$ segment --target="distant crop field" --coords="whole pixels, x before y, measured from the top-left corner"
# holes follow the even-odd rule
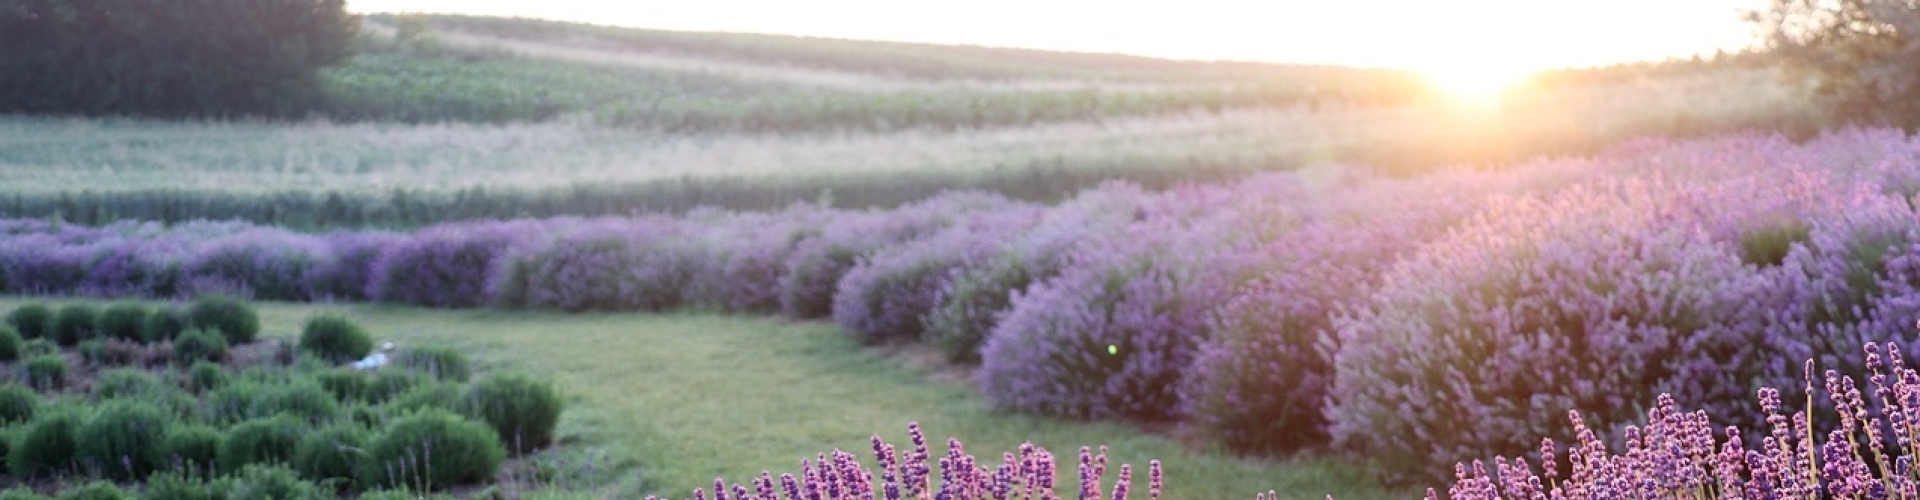
[[[1461,109],[1442,105],[1256,107],[954,129],[930,128],[833,132],[667,131],[576,119],[508,123],[278,122],[171,122],[101,119],[0,118],[0,185],[6,185],[0,216],[60,216],[92,224],[114,218],[235,218],[317,227],[357,223],[351,220],[288,221],[282,218],[332,198],[372,213],[413,202],[452,206],[454,195],[481,189],[489,196],[485,209],[442,207],[417,216],[369,215],[358,223],[406,224],[472,217],[622,214],[637,211],[681,212],[701,205],[760,210],[827,198],[843,207],[894,206],[950,189],[984,189],[1031,201],[1055,201],[1110,179],[1130,180],[1153,187],[1325,164],[1345,164],[1409,174],[1449,163],[1502,163],[1534,155],[1590,153],[1618,140],[1643,136],[1679,137],[1795,123],[1803,119],[1797,95],[1775,85],[1766,73],[1739,72],[1668,81],[1568,90],[1525,97],[1496,110]]]

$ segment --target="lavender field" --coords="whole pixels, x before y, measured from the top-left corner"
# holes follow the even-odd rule
[[[353,231],[307,234],[243,223],[199,222],[168,225],[128,221],[95,228],[27,218],[0,222],[0,294],[167,297],[221,293],[284,301],[365,301],[437,307],[625,311],[706,310],[832,320],[863,345],[927,344],[974,371],[979,391],[998,408],[1074,418],[1172,424],[1236,451],[1268,456],[1304,452],[1365,457],[1373,475],[1390,482],[1438,483],[1462,460],[1538,456],[1542,436],[1577,443],[1565,416],[1575,411],[1602,441],[1621,439],[1621,426],[1645,417],[1663,392],[1719,422],[1754,432],[1768,427],[1753,391],[1769,385],[1787,402],[1807,401],[1802,360],[1866,381],[1862,347],[1872,341],[1919,353],[1914,327],[1920,313],[1920,142],[1892,130],[1837,131],[1803,143],[1766,135],[1628,142],[1593,156],[1540,159],[1497,169],[1456,168],[1410,178],[1379,177],[1357,168],[1327,166],[1154,192],[1116,181],[1054,206],[959,191],[891,210],[850,210],[802,204],[774,212],[697,211],[684,215],[455,222],[409,232]]]

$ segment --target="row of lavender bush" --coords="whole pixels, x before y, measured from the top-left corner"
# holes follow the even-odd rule
[[[863,342],[934,342],[957,361],[977,362],[986,397],[999,406],[1078,417],[1187,421],[1241,451],[1274,452],[1329,445],[1362,452],[1391,473],[1416,475],[1459,459],[1529,449],[1522,436],[1557,435],[1559,416],[1574,409],[1604,430],[1643,414],[1645,387],[1674,394],[1738,425],[1753,411],[1742,389],[1760,383],[1790,388],[1799,360],[1812,358],[1851,375],[1865,369],[1850,357],[1867,338],[1913,339],[1902,327],[1920,316],[1920,224],[1912,198],[1920,189],[1920,143],[1891,130],[1839,132],[1804,144],[1763,136],[1630,144],[1591,158],[1546,159],[1500,169],[1452,169],[1400,180],[1337,167],[1270,174],[1228,184],[1187,186],[1156,193],[1114,182],[1048,208],[978,193],[952,193],[885,212],[798,206],[775,212],[698,211],[681,217],[564,218],[444,224],[408,234],[364,231],[312,235],[235,223],[126,223],[94,228],[28,220],[0,221],[0,292],[173,297],[218,292],[281,300],[369,300],[443,307],[532,307],[571,310],[656,310],[685,307],[834,319]]]

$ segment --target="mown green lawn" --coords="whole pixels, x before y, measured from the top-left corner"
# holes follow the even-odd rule
[[[838,447],[872,460],[868,437],[875,433],[902,448],[910,447],[904,426],[910,421],[920,421],[939,456],[947,436],[962,439],[968,453],[989,464],[1027,439],[1047,448],[1063,461],[1061,490],[1070,492],[1077,481],[1072,463],[1080,445],[1108,445],[1112,461],[1143,468],[1150,458],[1164,461],[1167,485],[1163,499],[1251,499],[1256,491],[1277,490],[1289,498],[1410,498],[1418,495],[1410,490],[1385,490],[1352,464],[1326,459],[1254,461],[1188,450],[1175,440],[1119,424],[1082,422],[993,411],[962,376],[915,361],[913,356],[862,348],[830,324],[710,314],[581,314],[480,310],[451,311],[383,306],[262,304],[264,335],[291,338],[308,315],[327,310],[342,312],[382,338],[402,344],[436,343],[469,348],[482,368],[508,366],[527,369],[553,377],[572,402],[561,423],[562,439],[609,458],[594,465],[608,472],[600,496],[623,497],[643,493],[689,496],[694,487],[709,487],[715,477],[744,481],[768,469],[776,475],[797,470],[800,460]],[[24,299],[0,299],[0,310],[10,310]]]

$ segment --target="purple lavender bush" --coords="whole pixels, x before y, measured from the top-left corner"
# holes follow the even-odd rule
[[[882,248],[930,236],[979,212],[1015,204],[1002,196],[971,192],[948,192],[921,202],[884,212],[845,212],[825,222],[819,235],[801,241],[785,261],[786,268],[779,285],[781,310],[784,315],[797,319],[830,317],[839,281],[863,258]]]
[[[805,242],[820,235],[826,222],[838,217],[837,212],[810,205],[796,205],[780,212],[757,214],[745,214],[724,223],[724,231],[732,237],[725,239],[728,251],[715,257],[717,262],[705,268],[708,273],[695,277],[693,289],[712,296],[709,301],[728,311],[772,314],[781,312],[782,284],[788,273],[787,261]]]
[[[860,455],[842,450],[818,454],[812,459],[801,459],[799,473],[782,473],[777,480],[769,470],[746,482],[728,483],[722,478],[715,479],[711,498],[718,500],[840,500],[924,498],[955,500],[1059,499],[1069,494],[1065,484],[1055,484],[1063,465],[1046,449],[1026,442],[1016,451],[1002,452],[997,460],[982,460],[968,454],[959,439],[948,439],[946,454],[933,455],[917,422],[908,425],[913,447],[908,449],[897,448],[877,435],[871,437],[873,464],[861,463]],[[1077,498],[1123,500],[1127,498],[1159,499],[1164,489],[1160,461],[1150,460],[1144,485],[1134,484],[1132,464],[1120,464],[1109,496],[1101,494],[1107,470],[1107,448],[1102,446],[1097,454],[1085,446],[1079,451]],[[691,498],[698,500],[709,498],[707,489],[695,489]],[[661,498],[650,495],[645,498],[655,500]]]
[[[1416,472],[1463,457],[1517,452],[1531,446],[1519,436],[1552,435],[1551,417],[1571,408],[1610,426],[1635,416],[1637,391],[1651,389],[1702,402],[1715,415],[1737,415],[1743,397],[1734,391],[1758,375],[1766,354],[1742,327],[1762,312],[1751,306],[1763,283],[1730,236],[1778,215],[1765,211],[1705,210],[1732,200],[1796,191],[1759,192],[1746,180],[1696,184],[1654,179],[1593,183],[1542,197],[1527,197],[1497,203],[1460,229],[1397,263],[1362,309],[1335,322],[1339,342],[1328,414],[1335,442],[1376,460],[1388,474]],[[1807,194],[1781,206],[1816,205],[1817,197]]]
[[[1800,371],[1793,359],[1813,359],[1821,365],[1857,378],[1865,376],[1867,369],[1856,356],[1867,342],[1878,339],[1913,353],[1920,345],[1909,329],[1920,317],[1920,216],[1906,200],[1880,194],[1869,185],[1851,193],[1840,191],[1831,196],[1845,205],[1811,221],[1804,237],[1777,264],[1761,271],[1768,285],[1755,301],[1768,312],[1752,328],[1770,352],[1771,361],[1761,382],[1770,386],[1791,388]]]
[[[1547,164],[1526,175],[1461,170],[1435,173],[1407,181],[1356,176],[1335,180],[1340,196],[1321,202],[1304,225],[1255,250],[1232,256],[1261,277],[1236,291],[1213,320],[1209,332],[1180,386],[1182,418],[1235,452],[1275,454],[1327,444],[1328,432],[1324,408],[1333,376],[1332,355],[1340,347],[1332,329],[1334,318],[1361,305],[1393,262],[1443,234],[1480,209],[1492,195],[1551,189],[1568,181],[1554,172],[1568,167]]]
[[[17,294],[53,294],[74,293],[76,286],[87,276],[90,262],[96,252],[86,246],[64,244],[51,235],[33,234],[8,238],[0,243],[0,284],[5,284],[5,292]]]
[[[430,227],[389,246],[373,264],[373,279],[369,282],[367,295],[374,300],[437,307],[475,307],[493,302],[488,286],[499,258],[517,244],[545,237],[549,229],[540,221],[515,220],[457,223]]]
[[[1526,452],[1495,456],[1490,469],[1484,459],[1456,464],[1447,499],[1614,498],[1688,498],[1717,499],[1794,498],[1914,498],[1920,494],[1920,476],[1914,469],[1916,420],[1920,415],[1920,374],[1905,364],[1901,348],[1863,343],[1865,387],[1854,378],[1829,368],[1816,378],[1812,359],[1804,362],[1802,379],[1788,389],[1806,394],[1805,398],[1785,398],[1779,388],[1760,387],[1758,428],[1718,427],[1708,411],[1680,411],[1672,394],[1661,394],[1637,424],[1626,426],[1614,446],[1591,428],[1578,410],[1568,412],[1573,432],[1563,455],[1556,441],[1548,437]],[[1818,417],[1836,422],[1824,431],[1810,423]],[[1816,412],[1814,402],[1817,392],[1830,412]],[[1426,498],[1441,499],[1440,492],[1429,488]]]
[[[970,219],[927,238],[883,248],[860,262],[843,277],[834,296],[832,318],[855,337],[868,344],[919,340],[926,329],[925,320],[937,305],[937,300],[952,286],[954,274],[972,263],[981,261],[996,253],[1009,240],[1032,224],[1040,212],[1033,206],[1015,205],[1000,211],[977,213]]]
[[[1032,227],[1004,242],[997,251],[955,269],[949,282],[940,292],[924,319],[925,337],[943,351],[950,361],[971,364],[980,362],[980,349],[1004,313],[1011,308],[1013,295],[1025,292],[1030,285],[1056,277],[1065,266],[1066,257],[1072,248],[1099,235],[1120,232],[1133,221],[1150,195],[1135,184],[1110,181],[1096,189],[1081,193],[1071,200],[1043,211]]]
[[[1141,213],[1141,220],[1121,232],[1083,243],[1070,255],[1062,275],[1034,285],[1017,297],[982,347],[981,385],[988,400],[1000,407],[1087,418],[1127,418],[1164,421],[1174,416],[1178,401],[1175,387],[1207,329],[1207,320],[1235,284],[1236,272],[1217,258],[1231,246],[1229,234],[1245,234],[1241,213],[1222,210],[1232,192],[1217,188],[1187,188],[1165,195]]]
[[[661,216],[636,219],[605,219],[583,222],[564,229],[544,244],[514,256],[519,272],[525,272],[524,300],[526,305],[574,311],[591,310],[639,310],[656,311],[678,306],[682,301],[682,292],[692,277],[697,255],[678,222]]]
[[[374,271],[374,263],[388,247],[403,237],[397,234],[378,231],[336,231],[320,236],[323,245],[329,248],[334,258],[320,263],[309,270],[305,279],[308,292],[313,299],[321,300],[363,301],[370,298],[367,293]]]
[[[307,276],[310,271],[334,260],[331,249],[316,238],[275,228],[256,228],[207,243],[181,264],[179,291],[187,295],[225,294],[271,300],[302,301],[310,298]]]

